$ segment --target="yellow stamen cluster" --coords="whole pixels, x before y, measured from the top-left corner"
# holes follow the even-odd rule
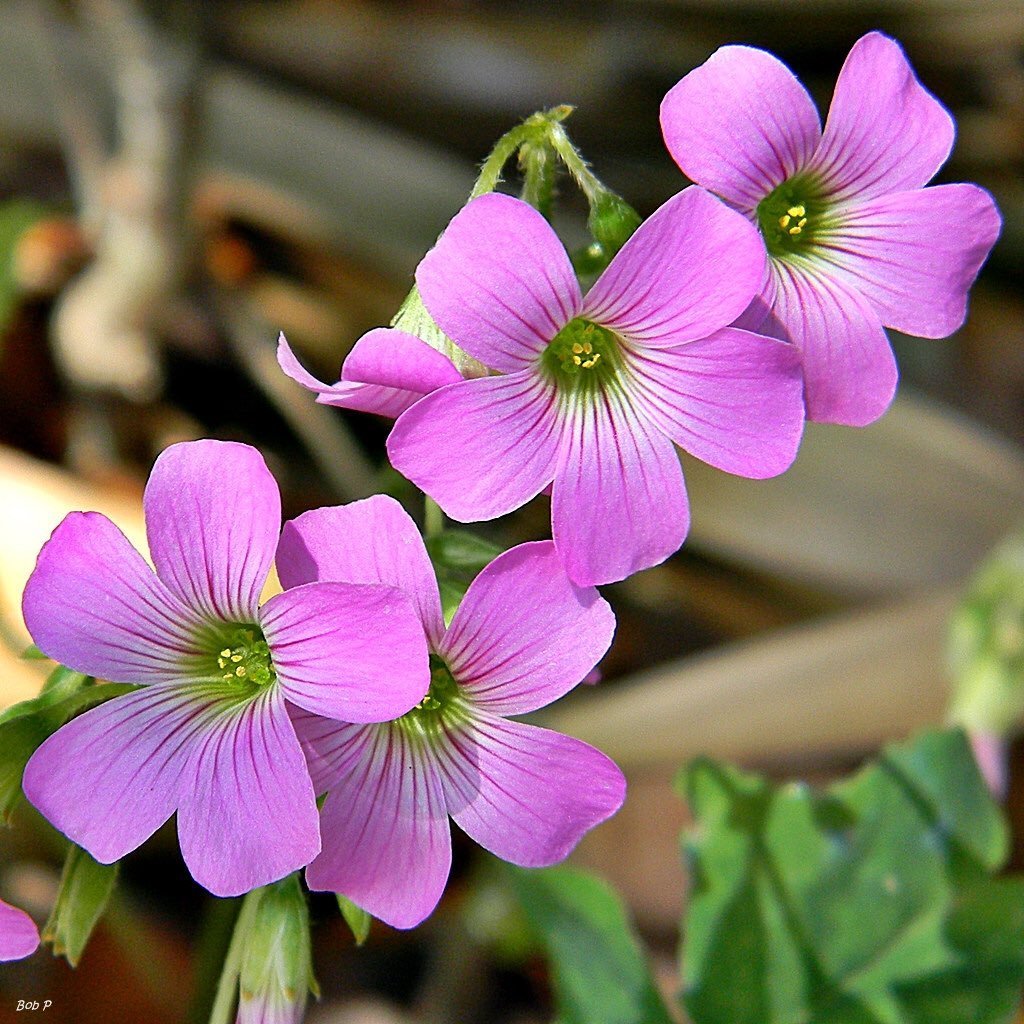
[[[594,352],[592,343],[588,340],[581,342],[574,343],[571,348],[572,357],[572,361],[575,366],[580,366],[585,369],[589,369],[596,365],[601,359],[601,353]]]
[[[226,648],[221,651],[217,661],[218,667],[222,669],[230,668],[231,663],[235,665],[234,669],[226,672],[223,676],[224,679],[230,679],[234,677],[243,678],[247,675],[245,665],[238,664],[244,660],[244,656],[238,649]]]
[[[269,647],[259,628],[255,626],[240,626],[232,634],[221,639],[222,645],[216,657],[216,665],[222,680],[236,682],[243,682],[260,686],[273,683],[277,676],[272,663]]]
[[[787,230],[789,235],[794,236],[799,235],[802,231],[807,222],[806,209],[802,203],[788,208],[785,214],[779,218],[779,225],[782,229]],[[795,219],[796,223],[792,223]]]

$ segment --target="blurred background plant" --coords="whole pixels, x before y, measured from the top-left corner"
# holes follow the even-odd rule
[[[623,812],[584,841],[575,861],[612,881],[642,936],[657,986],[672,994],[680,984],[675,951],[686,883],[677,837],[688,811],[672,784],[680,765],[707,754],[682,782],[707,830],[735,796],[805,816],[885,790],[877,768],[819,799],[714,764],[727,759],[776,780],[834,781],[890,742],[950,716],[987,743],[1012,822],[1008,842],[989,819],[972,864],[983,874],[1024,862],[1020,751],[1002,741],[1020,719],[1020,545],[1001,548],[948,625],[973,569],[1022,518],[1024,417],[1024,9],[998,0],[608,0],[602,3],[324,0],[6,0],[0,26],[0,709],[38,692],[50,665],[25,660],[19,596],[40,545],[68,508],[99,508],[141,541],[140,486],[156,453],[175,440],[212,435],[257,443],[283,485],[286,514],[386,490],[411,503],[414,494],[386,465],[381,421],[316,405],[277,369],[273,347],[282,329],[313,371],[329,381],[361,332],[389,321],[408,289],[415,264],[467,197],[479,163],[498,137],[533,110],[573,104],[566,127],[603,180],[646,216],[682,184],[661,140],[657,107],[666,90],[722,43],[767,47],[789,63],[825,110],[832,81],[852,41],[874,27],[900,39],[924,83],[955,113],[959,142],[939,181],[975,180],[993,192],[1005,218],[1004,233],[974,291],[967,325],[944,342],[894,339],[903,377],[899,399],[882,421],[861,431],[810,425],[796,467],[776,481],[741,481],[687,460],[694,519],[690,542],[667,563],[607,590],[621,622],[599,686],[575,694],[544,719],[601,747],[625,768],[632,788]],[[332,899],[313,900],[314,964],[324,997],[310,1021],[529,1022],[550,1019],[553,992],[562,1021],[658,1021],[662,1009],[616,898],[585,874],[501,874],[457,844],[454,880],[438,914],[412,934],[375,926],[358,950]],[[0,1022],[26,997],[52,998],[58,1021],[200,1021],[214,986],[234,908],[223,902],[208,912],[163,832],[124,863],[117,889],[76,971],[43,954],[0,971]],[[0,893],[44,920],[56,900],[63,843],[21,803],[0,839]],[[473,533],[501,546],[546,535],[547,514],[535,504]],[[951,900],[1002,900],[937,860],[925,908]],[[555,223],[571,247],[588,244],[586,204],[562,178]],[[953,740],[919,748],[956,777],[949,791],[978,795]],[[717,1020],[700,994],[701,950],[683,960],[695,1020]],[[585,948],[592,963],[628,963],[611,987],[572,959]],[[454,581],[474,572],[472,546],[461,545],[442,567]],[[894,1020],[945,1021],[908,995]],[[732,1021],[800,1020],[754,1002]],[[771,844],[768,810],[735,842]],[[715,847],[708,833],[691,841],[691,865]],[[693,912],[722,895],[706,877]],[[814,830],[792,857],[811,857]],[[833,878],[832,900],[850,892]]]

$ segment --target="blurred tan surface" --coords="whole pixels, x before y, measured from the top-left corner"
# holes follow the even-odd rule
[[[65,472],[0,446],[0,620],[13,635],[12,642],[24,649],[31,641],[21,617],[21,593],[34,566],[37,554],[53,530],[68,512],[76,510],[96,510],[110,517],[141,550],[146,550],[141,504],[141,489],[132,492],[127,484],[104,488],[84,483]],[[6,643],[0,650],[0,708],[34,695],[37,691],[49,662],[22,662]]]

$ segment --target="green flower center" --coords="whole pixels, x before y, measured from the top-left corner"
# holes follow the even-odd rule
[[[277,678],[269,647],[260,628],[253,624],[240,624],[236,626],[229,626],[214,638],[217,645],[216,653],[211,655],[208,675],[224,683],[233,683],[238,689],[248,692],[273,684]]]
[[[772,256],[783,256],[806,251],[820,235],[825,224],[828,205],[822,188],[815,179],[805,176],[797,176],[782,183],[758,204],[756,212],[757,221],[769,252]]]
[[[428,691],[419,704],[395,722],[409,734],[424,737],[436,736],[447,727],[465,719],[466,704],[458,684],[444,660],[437,655],[431,653],[429,661],[431,678]]]
[[[617,377],[623,362],[620,341],[613,332],[584,318],[574,318],[554,337],[540,355],[540,364],[543,373],[561,388],[590,391],[599,390]]]

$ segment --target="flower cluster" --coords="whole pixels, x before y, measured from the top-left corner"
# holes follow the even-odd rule
[[[33,637],[44,653],[81,672],[140,687],[88,711],[45,740],[28,762],[22,783],[27,797],[55,826],[105,864],[134,850],[175,812],[182,854],[194,878],[217,896],[242,894],[307,866],[310,885],[344,892],[387,921],[408,928],[423,919],[441,896],[451,858],[444,809],[484,845],[518,864],[548,864],[565,856],[585,831],[617,811],[625,793],[621,772],[586,744],[502,718],[544,706],[583,679],[610,645],[615,617],[596,591],[571,584],[547,543],[513,548],[482,572],[446,633],[435,578],[415,525],[399,505],[387,497],[307,514],[281,531],[278,488],[257,450],[234,442],[198,441],[171,446],[157,459],[145,495],[147,533],[155,572],[109,520],[95,513],[69,514],[43,549],[25,591],[23,611]],[[275,555],[284,591],[258,603]],[[321,821],[315,796],[331,789]]]
[[[416,526],[396,501],[383,497],[308,512],[282,528],[279,490],[258,452],[242,444],[200,441],[172,446],[157,460],[145,493],[145,514],[152,567],[107,518],[71,513],[43,549],[24,595],[24,618],[40,650],[76,671],[136,687],[74,719],[40,745],[24,770],[24,792],[52,823],[104,864],[123,858],[175,814],[183,857],[195,879],[218,896],[246,893],[304,869],[309,888],[335,891],[395,927],[412,927],[432,912],[446,885],[451,862],[450,819],[487,850],[519,866],[555,864],[624,801],[624,776],[606,756],[578,740],[513,720],[560,698],[591,673],[611,643],[616,619],[595,588],[662,562],[682,545],[691,518],[678,449],[727,472],[758,480],[782,473],[796,457],[806,418],[862,425],[881,415],[895,392],[896,366],[882,325],[930,337],[947,335],[964,320],[967,291],[998,233],[999,219],[989,195],[972,185],[925,186],[950,151],[953,128],[947,112],[919,84],[895,42],[874,32],[857,42],[842,71],[824,133],[807,93],[775,57],[745,47],[725,47],[672,88],[661,108],[665,142],[693,182],[644,221],[585,292],[557,235],[537,209],[508,195],[481,194],[460,211],[415,273],[418,293],[432,320],[482,371],[465,376],[450,358],[403,329],[377,329],[359,339],[334,386],[306,373],[282,337],[278,356],[284,371],[327,403],[397,418],[387,445],[391,463],[457,521],[488,521],[550,492],[552,538],[507,550],[478,574],[446,627],[435,574]],[[16,936],[0,956],[29,953],[39,938],[21,913],[0,903],[0,932]],[[285,991],[276,962],[262,954],[252,987]],[[295,879],[276,894],[304,930]],[[260,601],[274,560],[283,591]]]

